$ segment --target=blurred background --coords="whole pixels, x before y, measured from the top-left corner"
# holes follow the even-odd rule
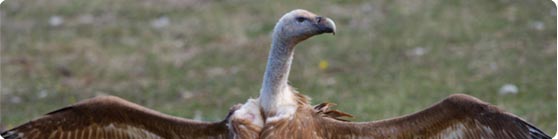
[[[479,98],[526,119],[550,135],[554,135],[556,128],[556,8],[550,0],[424,0],[411,2],[406,0],[298,1],[293,0],[257,2],[248,0],[10,0],[0,4],[1,36],[1,106],[0,125],[4,128],[11,128],[51,111],[99,95],[114,95],[170,115],[206,121],[216,121],[223,118],[230,106],[258,96],[270,45],[270,33],[276,21],[285,13],[293,9],[302,8],[336,20],[338,31],[336,35],[321,35],[301,43],[297,49],[289,82],[301,92],[313,98],[312,103],[329,102],[340,104],[335,108],[354,114],[357,118],[353,121],[372,121],[412,113],[423,109],[454,93],[465,93]]]

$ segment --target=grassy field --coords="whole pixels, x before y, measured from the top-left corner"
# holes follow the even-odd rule
[[[307,1],[267,1],[263,3],[246,0],[219,1],[215,0],[165,0],[161,1],[139,0],[9,0],[0,5],[1,27],[1,112],[0,125],[8,128],[18,125],[56,109],[98,95],[114,95],[170,115],[212,121],[222,119],[230,106],[258,96],[270,42],[270,33],[274,24],[282,14],[296,8],[306,9],[331,18],[336,21],[338,29],[336,36],[326,35],[315,37],[303,43],[297,49],[289,82],[301,92],[312,97],[314,103],[331,102],[339,104],[336,108],[353,114],[357,117],[354,121],[367,121],[388,118],[418,111],[454,93],[466,93],[498,106],[527,120],[553,136],[556,130],[556,9],[550,0],[470,0],[466,1],[436,0],[409,1],[405,0]],[[517,94],[500,94],[499,90],[508,83],[518,88]]]

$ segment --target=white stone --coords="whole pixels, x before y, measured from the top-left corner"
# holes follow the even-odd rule
[[[427,49],[423,47],[416,47],[412,49],[407,51],[407,55],[413,56],[416,57],[420,57],[428,53],[428,49]]]
[[[499,93],[501,95],[513,94],[517,94],[518,92],[518,87],[516,85],[512,84],[506,84],[504,85],[500,88]]]
[[[154,28],[162,28],[168,26],[170,23],[170,19],[168,17],[164,16],[163,16],[161,17],[160,17],[151,21],[151,26]]]
[[[48,96],[48,91],[44,90],[40,90],[42,91],[39,91],[37,95],[38,95],[38,98],[44,98]]]
[[[49,25],[55,27],[62,25],[64,21],[63,17],[55,15],[56,16],[51,16],[49,20]]]
[[[540,21],[533,21],[535,22],[531,22],[529,25],[530,27],[536,30],[537,30],[541,31],[545,29],[545,25],[544,22]]]

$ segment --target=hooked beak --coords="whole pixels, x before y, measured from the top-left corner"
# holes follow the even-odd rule
[[[332,33],[334,36],[336,31],[336,26],[334,22],[334,21],[329,18],[325,17],[322,17],[318,16],[317,18],[316,16],[317,24],[317,25],[321,33]]]

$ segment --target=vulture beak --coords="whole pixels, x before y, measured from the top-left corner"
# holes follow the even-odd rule
[[[334,21],[329,18],[325,17],[318,16],[316,17],[317,25],[321,33],[332,33],[334,36],[336,31],[336,26],[334,22]]]

